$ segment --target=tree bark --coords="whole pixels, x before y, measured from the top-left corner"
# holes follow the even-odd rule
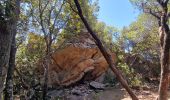
[[[43,93],[43,100],[47,100],[48,84],[48,80],[49,81],[48,77],[49,71],[50,59],[51,59],[50,55],[52,42],[52,39],[51,34],[53,33],[49,33],[48,36],[48,38],[46,38],[46,55],[45,60],[44,73],[44,80]]]
[[[8,65],[10,55],[11,41],[12,34],[8,31],[7,32],[7,25],[3,25],[6,26],[6,28],[4,27],[2,27],[3,29],[4,30],[0,29],[0,100],[2,100],[2,96],[4,87],[3,83],[4,85],[4,81],[6,74],[6,69]]]
[[[4,10],[4,8],[1,8],[0,11],[1,11],[0,18],[1,27],[0,30],[0,100],[2,100],[2,96],[4,87],[5,78],[6,74],[9,61],[11,46],[13,33],[11,27],[12,29],[13,23],[10,19],[8,22],[5,18],[1,17],[5,15],[3,13],[2,15],[2,10]],[[9,10],[5,12],[9,13],[12,10],[8,9]],[[5,2],[10,4],[11,2],[9,1]],[[8,8],[7,6],[6,8]]]
[[[6,80],[6,84],[8,92],[5,93],[5,96],[8,95],[7,97],[9,98],[5,99],[7,98],[3,98],[6,100],[13,100],[13,86],[12,77],[15,64],[15,56],[16,50],[15,45],[16,45],[15,41],[15,37],[17,30],[17,22],[18,16],[17,16],[19,13],[19,9],[17,5],[19,4],[19,0],[8,0],[6,3],[6,7],[5,12],[6,10],[6,16],[5,14],[6,19],[10,19],[8,20],[1,20],[2,26],[0,30],[0,100],[2,99],[3,86],[5,79],[5,77],[7,74],[8,71],[8,75]],[[2,17],[1,15],[0,17]]]
[[[156,0],[156,2],[158,2],[161,8],[162,8],[160,12],[162,12],[158,15],[155,11],[154,13],[154,9],[150,8],[148,9],[146,6],[146,8],[142,8],[144,9],[142,10],[149,9],[146,12],[145,11],[143,12],[148,13],[150,14],[156,18],[158,19],[159,27],[159,33],[160,41],[161,51],[160,49],[161,55],[160,61],[161,65],[161,75],[159,87],[159,95],[157,99],[160,100],[168,100],[168,91],[169,83],[170,67],[169,69],[170,65],[170,61],[168,60],[170,60],[169,56],[170,58],[170,32],[168,22],[169,18],[168,5],[169,0]],[[148,11],[150,12],[147,12]]]
[[[44,80],[43,93],[43,100],[47,100],[48,84],[48,76],[49,72],[48,74],[49,70],[49,66],[50,62],[49,60],[50,60],[49,56],[50,58],[49,53],[45,59],[44,73]]]
[[[161,76],[159,88],[159,93],[158,100],[168,100],[168,92],[169,82],[170,68],[169,70],[170,64],[169,65],[170,61],[169,63],[170,51],[170,32],[169,27],[167,23],[166,15],[167,14],[163,13],[164,15],[161,16],[161,26],[160,26],[162,30],[159,34],[160,34],[160,38],[161,50],[161,60],[160,58],[161,66]]]
[[[78,14],[83,22],[86,28],[91,35],[95,40],[95,42],[98,47],[105,58],[111,69],[115,74],[117,78],[120,82],[121,84],[127,91],[133,100],[138,100],[137,96],[134,94],[128,85],[126,81],[122,76],[121,74],[114,65],[113,62],[111,55],[107,52],[102,43],[98,37],[93,31],[89,25],[87,21],[84,17],[79,3],[78,0],[74,0],[74,2],[77,8],[78,12]]]
[[[15,32],[13,38],[12,42],[10,54],[9,63],[7,75],[6,80],[4,95],[4,100],[13,100],[13,76],[15,65],[15,61],[16,49],[16,45],[15,34],[16,34]],[[16,31],[17,30],[13,31],[16,32]]]

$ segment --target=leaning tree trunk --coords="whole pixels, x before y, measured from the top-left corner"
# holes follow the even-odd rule
[[[105,58],[111,69],[115,74],[118,79],[123,87],[125,88],[133,100],[138,100],[137,96],[135,95],[129,87],[126,81],[122,76],[121,74],[116,68],[113,63],[113,61],[111,55],[109,54],[108,53],[104,47],[102,43],[95,33],[93,31],[89,25],[87,21],[84,17],[79,3],[78,0],[74,0],[74,2],[77,8],[78,12],[79,15],[84,24],[88,31],[95,40],[96,44]]]
[[[169,83],[170,67],[169,69],[170,65],[169,63],[170,51],[170,33],[169,26],[168,26],[166,17],[165,13],[162,14],[165,14],[161,16],[161,25],[160,27],[161,31],[159,31],[160,36],[161,52],[161,60],[160,58],[161,66],[161,76],[159,88],[159,95],[158,100],[168,100],[168,91]]]

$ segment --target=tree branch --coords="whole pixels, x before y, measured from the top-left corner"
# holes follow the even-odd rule
[[[51,29],[50,30],[52,33],[54,30],[54,28],[56,24],[56,21],[59,15],[60,14],[64,4],[65,4],[65,0],[63,0],[63,2],[58,12],[59,13],[57,13],[55,18]]]
[[[77,10],[74,9],[70,1],[70,0],[66,3],[68,3],[72,11],[76,13],[77,14],[78,14]]]
[[[144,13],[146,13],[150,14],[156,18],[156,19],[160,20],[161,16],[160,18],[160,11],[155,12],[157,11],[150,9],[152,8],[147,7],[147,2],[141,4],[141,8],[142,8]],[[156,0],[159,2],[161,0]],[[157,7],[157,9],[158,9],[158,8]]]
[[[41,13],[44,13],[44,10],[47,8],[48,5],[50,0],[47,0],[47,3],[45,4],[44,8],[41,9],[42,10]],[[39,2],[39,3],[41,3]],[[40,1],[40,0],[39,0]],[[42,6],[41,7],[42,7]]]
[[[46,33],[45,28],[43,22],[43,13],[49,2],[47,2],[47,3],[44,7],[42,11],[41,0],[39,0],[39,10],[40,16],[39,14],[40,20],[40,24],[42,28],[42,30],[46,38],[47,32]]]
[[[159,20],[160,20],[160,16],[155,13],[157,12],[155,12],[150,9],[147,10],[149,11],[145,10],[144,11],[144,12],[150,14]],[[158,13],[160,13],[159,11]]]

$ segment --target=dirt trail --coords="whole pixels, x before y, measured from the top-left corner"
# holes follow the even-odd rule
[[[130,96],[127,93],[124,89],[120,89],[120,88],[115,89],[111,88],[113,89],[109,89],[99,92],[90,94],[86,96],[75,96],[73,95],[69,96],[67,100],[131,100]],[[137,95],[139,99],[140,100],[155,100],[157,98],[158,94],[155,90],[155,93],[154,91],[144,90],[134,90],[134,91]],[[170,100],[170,90],[169,93],[169,99],[167,100]]]
[[[131,99],[127,93],[124,89],[111,89],[107,90],[97,93],[97,96],[93,95],[92,97],[96,97],[96,100],[131,100]],[[147,91],[135,91],[135,92],[140,100],[155,100],[155,99],[157,96],[157,94],[153,92]]]

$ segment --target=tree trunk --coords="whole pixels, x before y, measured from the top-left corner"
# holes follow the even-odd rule
[[[161,60],[160,58],[161,66],[161,76],[159,88],[159,95],[158,100],[168,100],[168,92],[169,82],[169,78],[170,68],[169,70],[170,64],[169,65],[170,61],[169,63],[170,51],[170,35],[169,26],[168,26],[166,21],[165,20],[165,19],[166,18],[164,14],[161,18],[161,28],[162,30],[160,34],[159,32],[160,36],[161,50]]]
[[[17,5],[19,4],[19,0],[7,0],[6,5],[6,10],[5,8],[6,14],[5,19],[3,20],[1,20],[0,37],[0,100],[2,99],[3,85],[5,81],[5,75],[6,77],[8,66],[10,71],[10,72],[7,73],[11,75],[14,73],[10,70],[13,70],[13,67],[12,69],[10,68],[11,66],[14,67],[15,61],[15,51],[16,53],[15,46],[15,36],[17,29],[17,20],[18,16],[17,16],[19,13],[19,9]],[[7,80],[9,83],[9,88],[11,88],[13,87],[11,81]],[[10,90],[10,94],[8,95],[12,96],[13,92],[13,91]],[[8,75],[7,77],[10,79],[13,77]],[[9,62],[9,58],[10,60],[10,65]],[[12,41],[14,42],[12,45]],[[5,20],[8,19],[10,20]],[[1,15],[0,17],[2,17]],[[12,51],[11,49],[12,47]],[[10,100],[12,100],[11,98]]]
[[[15,66],[15,62],[16,48],[16,39],[15,41],[16,28],[15,30],[14,33],[15,31],[13,38],[11,48],[9,62],[8,70],[7,74],[6,83],[4,94],[4,100],[13,100],[13,75]]]
[[[44,73],[44,80],[43,93],[43,100],[47,100],[47,96],[48,86],[48,75],[49,63],[50,63],[49,60],[51,58],[47,57],[49,56],[48,54],[47,56],[45,59]]]
[[[49,69],[50,61],[51,57],[50,59],[51,46],[51,42],[50,43],[47,39],[46,42],[47,47],[45,60],[44,73],[44,80],[43,93],[43,100],[47,100],[48,84],[49,78],[48,80]],[[51,40],[51,38],[49,39]]]
[[[7,71],[8,64],[9,62],[10,52],[12,40],[13,33],[11,29],[12,29],[13,25],[13,21],[11,20],[7,21],[5,17],[3,20],[1,15],[0,18],[1,16],[0,21],[1,25],[0,32],[0,100],[2,100],[2,96],[4,87],[4,83]],[[5,12],[9,12],[12,10],[10,9],[8,9],[8,11]],[[9,1],[6,2],[9,3],[9,6],[11,2]],[[0,9],[1,11],[2,9],[2,8]],[[11,16],[10,18],[12,19]]]
[[[3,25],[6,26],[6,28],[2,27],[4,29],[2,30],[1,28],[0,33],[0,100],[2,99],[3,89],[4,85],[3,87],[5,77],[6,75],[6,71],[7,71],[6,69],[8,65],[10,55],[11,41],[12,34],[8,31],[7,32],[7,25]]]
[[[77,8],[78,12],[79,15],[84,24],[88,31],[95,40],[96,44],[105,58],[111,69],[115,74],[118,79],[123,87],[125,88],[133,100],[138,100],[138,98],[136,96],[129,87],[126,81],[122,76],[121,74],[116,68],[113,63],[113,61],[111,55],[109,54],[108,53],[104,47],[102,43],[95,33],[93,31],[89,25],[87,21],[84,17],[79,3],[78,0],[74,0],[74,2]]]

